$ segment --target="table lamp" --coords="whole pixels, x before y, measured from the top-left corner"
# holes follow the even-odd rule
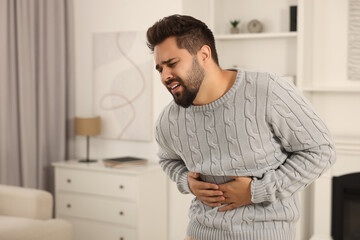
[[[88,163],[95,162],[98,160],[89,159],[89,140],[90,136],[92,136],[99,135],[101,131],[100,122],[100,117],[90,117],[84,118],[76,117],[75,120],[75,134],[78,135],[86,136],[87,140],[86,159],[79,160],[79,162]]]

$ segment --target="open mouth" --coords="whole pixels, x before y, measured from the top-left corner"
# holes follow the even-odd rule
[[[172,91],[170,92],[174,94],[177,90],[178,91],[181,85],[180,83],[175,83],[168,86],[169,91]]]
[[[171,91],[174,92],[180,87],[180,84],[177,84],[171,87]]]

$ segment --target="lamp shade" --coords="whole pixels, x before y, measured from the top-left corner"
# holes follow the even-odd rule
[[[76,135],[93,136],[97,135],[101,133],[100,118],[100,117],[83,118],[77,117],[75,119],[75,133]]]

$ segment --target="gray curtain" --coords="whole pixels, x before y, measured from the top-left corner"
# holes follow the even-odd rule
[[[53,187],[53,172],[52,163],[71,158],[74,152],[74,140],[73,127],[74,109],[73,44],[73,23],[72,0],[0,0],[0,183],[14,185],[44,189],[52,191]]]

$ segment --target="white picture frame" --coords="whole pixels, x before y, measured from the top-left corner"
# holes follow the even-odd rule
[[[146,33],[141,31],[119,31],[121,32],[97,33],[93,34],[93,88],[94,95],[93,110],[94,114],[99,115],[102,120],[102,132],[99,137],[108,139],[121,140],[152,141],[153,116],[152,110],[153,106],[152,97],[152,55],[146,44]]]

